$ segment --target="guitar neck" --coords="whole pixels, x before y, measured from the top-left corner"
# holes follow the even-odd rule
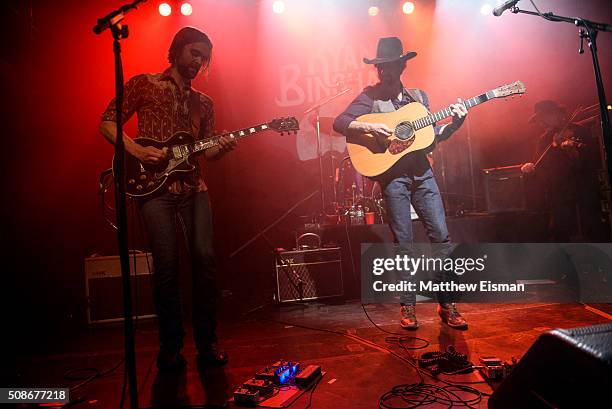
[[[449,105],[449,107],[443,109],[427,116],[413,121],[413,125],[416,130],[424,128],[435,123],[451,116],[452,116],[452,110]],[[480,95],[468,99],[463,101],[463,102],[467,109],[473,108],[474,107],[489,100],[494,98],[492,90]]]
[[[237,140],[248,136],[257,133],[264,131],[270,128],[267,123],[257,125],[226,133],[197,141],[194,143],[189,145],[185,145],[194,153],[206,150],[215,146],[219,145],[219,139],[222,137],[228,137]]]

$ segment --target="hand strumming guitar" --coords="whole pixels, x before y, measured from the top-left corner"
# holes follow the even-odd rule
[[[393,134],[393,130],[386,125],[382,123],[370,123],[358,121],[352,121],[348,127],[348,131],[357,136],[357,135],[362,136],[366,134],[370,134],[374,137],[379,148],[384,152],[387,148],[389,146],[389,142],[388,138]]]
[[[168,156],[167,148],[164,148],[161,150],[153,146],[143,146],[135,143],[133,149],[130,153],[134,156],[141,162],[147,164],[157,164],[164,160],[166,160]]]

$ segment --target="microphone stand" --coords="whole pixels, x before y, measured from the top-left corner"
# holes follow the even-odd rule
[[[133,323],[128,242],[124,162],[125,158],[125,147],[123,139],[123,123],[122,112],[124,88],[124,82],[122,65],[120,40],[128,37],[128,26],[120,24],[127,13],[136,8],[138,4],[147,0],[135,0],[97,20],[97,24],[93,28],[94,34],[100,34],[107,29],[111,31],[113,38],[113,45],[115,76],[116,128],[115,153],[115,196],[117,219],[118,241],[121,269],[123,294],[124,322],[125,369],[127,377],[130,402],[130,408],[138,409],[138,399],[135,352],[135,340]]]
[[[328,98],[327,98],[303,112],[304,115],[308,114],[314,111],[315,113],[316,134],[317,146],[317,152],[319,168],[320,185],[319,192],[320,190],[321,206],[321,214],[324,215],[326,214],[325,209],[325,198],[324,189],[323,172],[322,155],[321,146],[320,123],[320,108],[335,99],[351,90],[352,89],[348,88],[344,90]]]
[[[579,54],[584,54],[583,43],[584,39],[587,39],[589,48],[591,53],[598,95],[601,121],[602,135],[605,158],[604,164],[606,167],[608,178],[607,189],[609,195],[610,183],[612,180],[612,169],[608,161],[612,158],[612,129],[607,108],[607,102],[598,57],[597,40],[597,36],[600,31],[608,32],[612,32],[612,25],[604,23],[595,22],[577,17],[566,17],[556,15],[550,12],[544,13],[522,10],[515,6],[509,10],[514,14],[518,13],[539,16],[549,21],[556,22],[565,22],[580,27],[579,33],[580,43]],[[612,230],[612,206],[608,206],[610,218],[610,227]]]

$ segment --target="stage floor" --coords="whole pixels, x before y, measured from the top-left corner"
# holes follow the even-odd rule
[[[157,333],[154,322],[137,322],[137,364],[140,407],[177,407],[181,405],[224,404],[237,386],[254,375],[256,371],[281,358],[321,366],[325,374],[312,396],[312,408],[329,409],[335,408],[370,409],[378,407],[379,397],[395,385],[418,382],[418,375],[412,367],[383,348],[388,348],[402,356],[408,356],[408,352],[384,341],[388,335],[371,325],[358,301],[336,305],[314,303],[268,308],[231,321],[223,319],[219,331],[222,346],[229,352],[230,362],[225,368],[207,370],[199,374],[195,365],[195,351],[190,331],[187,335],[184,354],[189,363],[187,370],[179,376],[158,375],[155,363],[157,348]],[[385,330],[426,339],[431,343],[427,348],[409,352],[414,355],[454,345],[458,351],[469,354],[472,362],[477,363],[480,355],[492,355],[504,359],[522,355],[542,332],[555,328],[569,328],[610,322],[610,315],[588,306],[576,304],[464,304],[459,306],[470,324],[467,331],[453,330],[441,323],[435,311],[436,304],[417,304],[417,312],[421,327],[416,331],[402,331],[398,324],[398,308],[394,305],[370,305],[366,308],[372,320]],[[81,368],[94,368],[102,372],[116,365],[122,357],[123,339],[121,326],[88,329],[59,343],[50,354],[22,359],[18,362],[19,386],[40,386],[55,387],[76,385],[79,381],[69,381],[64,378],[66,371]],[[73,392],[71,397],[84,399],[77,408],[118,408],[123,378],[123,366],[110,373]],[[474,374],[442,377],[451,381],[479,381],[481,376]],[[309,393],[305,393],[289,407],[302,409],[308,406]],[[470,385],[490,394],[493,390],[484,382]],[[361,339],[303,327],[332,330],[357,336]],[[487,396],[472,407],[487,408]],[[381,347],[373,347],[368,341],[376,343]],[[428,384],[437,382],[426,377]],[[432,405],[426,407],[447,407]]]

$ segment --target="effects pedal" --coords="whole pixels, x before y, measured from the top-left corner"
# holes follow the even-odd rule
[[[494,357],[488,356],[484,356],[479,358],[480,364],[484,367],[480,368],[481,373],[488,379],[495,381],[504,379],[504,367],[502,363],[501,359]]]
[[[252,391],[248,389],[244,388],[239,388],[234,391],[234,399],[237,405],[242,406],[256,407],[259,402],[260,398],[258,391]]]
[[[242,388],[253,392],[255,391],[259,392],[259,396],[262,398],[266,398],[274,393],[274,384],[267,380],[261,380],[253,378],[243,383]]]
[[[271,365],[256,373],[255,378],[259,380],[266,380],[275,384],[280,385],[285,384],[296,376],[300,368],[300,364],[296,362],[280,360]]]
[[[317,365],[310,365],[305,368],[299,373],[295,377],[295,385],[302,389],[306,389],[315,381],[321,376],[321,367]]]

